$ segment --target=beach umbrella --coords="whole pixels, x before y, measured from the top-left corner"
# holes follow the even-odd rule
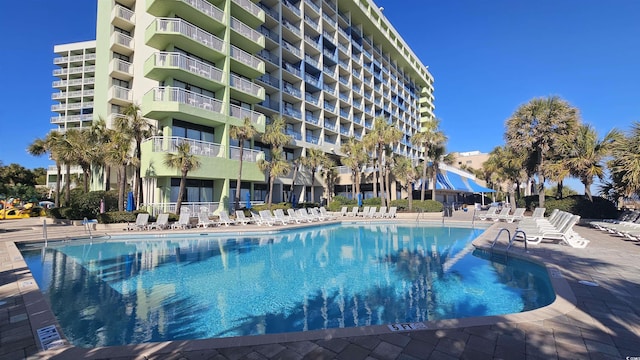
[[[134,201],[133,192],[130,191],[128,194],[127,202],[126,207],[126,211],[130,212],[134,211]]]
[[[292,198],[291,203],[292,203],[292,207],[295,208],[297,207],[297,202],[296,195],[294,194],[292,194]]]
[[[247,192],[246,195],[246,203],[245,207],[248,209],[251,209],[251,197],[250,192]]]

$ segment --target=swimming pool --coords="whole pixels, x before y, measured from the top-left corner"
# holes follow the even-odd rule
[[[33,244],[21,246],[23,256],[69,341],[76,346],[89,347],[131,344],[172,340],[253,335],[422,321],[513,313],[530,310],[550,304],[555,296],[544,268],[527,262],[512,260],[508,263],[492,262],[474,252],[470,242],[484,230],[465,228],[437,227],[382,223],[374,225],[337,224],[267,233],[223,234],[177,234],[165,233],[163,237],[141,236],[137,238],[114,237],[105,242],[95,239],[50,244],[47,248]]]

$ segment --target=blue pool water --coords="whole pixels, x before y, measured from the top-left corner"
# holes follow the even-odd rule
[[[329,225],[259,234],[170,234],[165,237],[141,236],[137,238],[116,237],[103,241],[99,239],[52,243],[44,250],[41,244],[22,245],[21,251],[41,290],[49,302],[67,338],[76,346],[91,347],[186,339],[238,336],[421,321],[522,312],[550,304],[555,297],[545,270],[534,264],[510,259],[508,264],[489,261],[473,250],[470,244],[483,230],[465,228],[427,227],[389,223],[373,225]]]

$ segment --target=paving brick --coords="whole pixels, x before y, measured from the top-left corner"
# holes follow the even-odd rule
[[[336,353],[338,353],[342,351],[345,347],[349,345],[349,342],[343,339],[339,338],[332,338],[334,339],[326,340],[322,340],[316,341],[316,344],[321,347],[328,349]]]
[[[378,344],[380,341],[377,336],[359,336],[361,337],[356,337],[348,338],[347,340],[364,348],[370,350],[374,349]]]
[[[403,349],[403,353],[415,357],[423,359],[428,357],[432,353],[435,348],[435,345],[424,342],[416,339],[412,339]]]
[[[294,351],[303,356],[317,348],[319,346],[314,343],[310,341],[300,341],[296,342],[293,342],[282,344],[286,347]]]
[[[491,340],[485,339],[475,335],[471,335],[468,340],[465,347],[465,351],[469,350],[486,354],[493,354],[496,344],[496,340]]]
[[[405,346],[411,339],[408,335],[404,334],[394,333],[390,333],[392,334],[384,334],[379,336],[379,338],[383,341],[387,342],[400,347]]]
[[[336,359],[336,354],[337,353],[322,347],[318,347],[305,355],[303,358],[305,360],[325,360]]]
[[[402,347],[394,345],[384,341],[382,341],[372,351],[371,355],[378,359],[385,360],[392,360],[396,358],[403,351]]]
[[[252,351],[252,347],[236,347],[232,348],[228,348],[218,349],[219,353],[225,357],[230,360],[237,360],[242,358]]]
[[[457,356],[453,356],[449,354],[441,352],[436,350],[430,355],[428,359],[431,360],[455,360],[460,358]]]
[[[466,345],[464,341],[460,340],[450,339],[444,338],[446,339],[441,339],[436,347],[436,350],[453,356],[460,356],[465,349]]]
[[[255,346],[254,345],[253,350],[263,355],[268,358],[272,358],[277,354],[284,350],[285,348],[286,347],[280,344],[265,344],[267,345],[263,345]]]
[[[276,355],[276,359],[281,360],[299,360],[303,359],[303,356],[295,351],[291,349],[286,349]]]
[[[613,356],[620,356],[620,354],[616,347],[613,345],[606,344],[589,339],[585,339],[585,344],[590,354],[595,352],[602,353]]]
[[[338,354],[337,359],[348,360],[358,360],[367,358],[371,351],[358,345],[354,344],[349,344],[343,351]]]

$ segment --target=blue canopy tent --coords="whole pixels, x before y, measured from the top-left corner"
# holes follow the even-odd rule
[[[465,180],[471,190],[475,193],[480,193],[482,197],[482,204],[484,207],[484,194],[487,193],[492,193],[496,192],[495,190],[481,186],[471,179],[470,178],[466,178],[463,180]]]

